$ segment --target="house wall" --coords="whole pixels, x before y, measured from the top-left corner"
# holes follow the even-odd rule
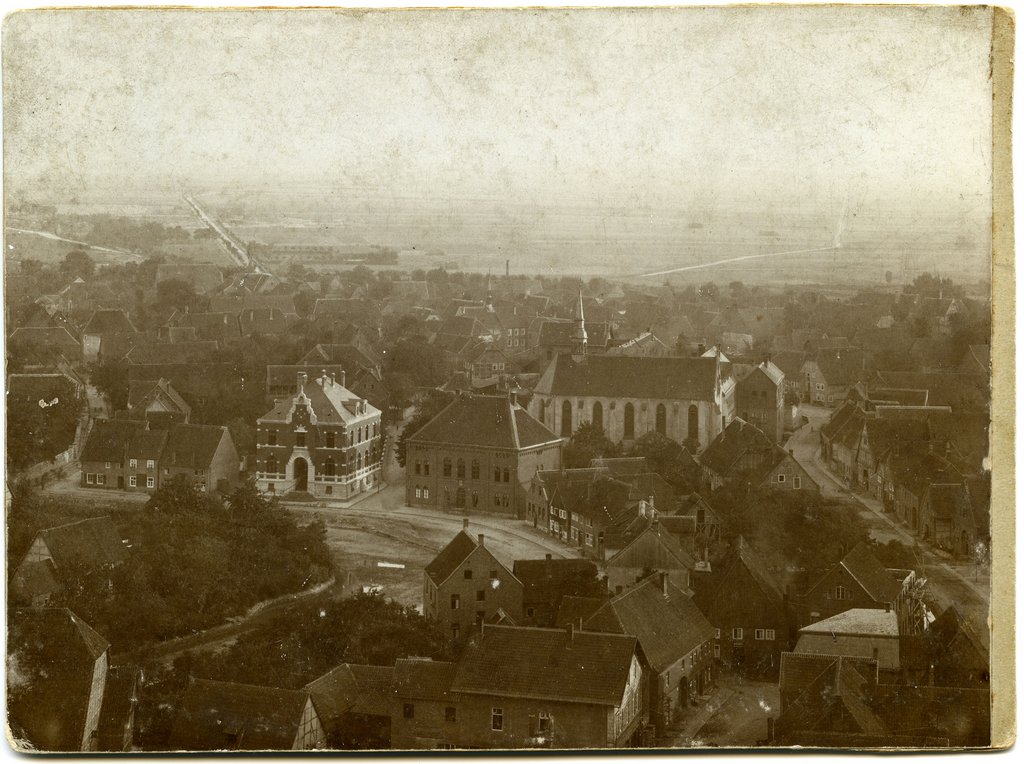
[[[208,473],[208,490],[216,490],[221,484],[223,480],[229,490],[237,485],[239,477],[239,456],[229,432],[225,431],[211,461]]]
[[[773,490],[821,490],[818,485],[796,460],[789,454],[779,463],[765,479],[761,486]]]
[[[424,613],[429,619],[434,621],[441,632],[458,642],[463,641],[479,627],[479,623],[488,619],[500,608],[514,617],[522,612],[523,589],[521,584],[494,556],[486,547],[478,546],[448,579],[437,586],[433,602],[424,602]],[[458,595],[459,603],[457,608],[453,610],[451,601],[453,595]],[[455,636],[454,626],[458,626],[458,637]],[[466,571],[471,571],[471,578],[466,578]],[[431,591],[425,582],[425,592]],[[477,599],[482,591],[484,599]]]
[[[517,462],[517,473],[518,485],[516,493],[516,512],[518,518],[528,518],[529,503],[535,503],[535,498],[531,493],[531,484],[533,477],[538,470],[556,470],[561,468],[562,460],[562,440],[552,443],[533,448],[520,452]]]
[[[714,680],[713,667],[713,640],[706,640],[666,668],[659,674],[652,677],[649,683],[650,695],[649,718],[659,730],[682,717],[689,709],[689,704],[709,690]]]
[[[900,658],[899,639],[894,637],[851,635],[847,634],[818,634],[802,633],[797,643],[796,652],[803,653],[872,658],[877,658],[880,670],[898,670],[900,666]]]
[[[806,614],[802,619],[801,627],[825,619],[854,608],[885,609],[886,603],[877,603],[862,587],[843,565],[838,564],[827,573],[808,592],[805,598]],[[836,599],[836,589],[840,586],[844,587],[846,599]],[[890,603],[894,608],[898,606],[898,602]]]
[[[443,701],[430,700],[407,697],[393,697],[390,706],[391,730],[391,748],[396,749],[433,749],[443,745],[453,745],[458,736],[457,732],[462,712],[461,704],[453,697]],[[455,721],[446,721],[446,708],[452,708],[455,712]],[[405,718],[405,704],[411,704],[413,716],[411,719]]]
[[[96,738],[108,670],[108,654],[106,650],[94,661],[91,685],[86,706],[81,751],[95,750]]]
[[[90,462],[82,461],[81,466],[81,485],[88,488],[119,489],[119,477],[123,483],[122,487],[128,486],[124,466],[126,462]],[[98,476],[102,476],[104,481],[101,485]],[[91,475],[93,482],[88,482]]]
[[[739,417],[761,429],[773,442],[781,442],[784,429],[784,384],[776,384],[762,371],[756,369],[736,384],[735,403]]]
[[[311,750],[323,747],[326,741],[326,734],[325,729],[317,713],[311,698],[307,698],[300,721],[298,731],[291,750]]]

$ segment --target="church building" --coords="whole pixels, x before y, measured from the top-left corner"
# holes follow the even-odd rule
[[[531,413],[549,429],[567,439],[584,423],[593,423],[603,428],[611,440],[632,442],[653,430],[689,447],[691,451],[701,451],[731,422],[735,414],[735,382],[731,375],[723,373],[719,357],[643,357],[588,354],[583,302],[581,293],[576,310],[571,354],[560,354],[552,359],[536,385],[531,403]]]

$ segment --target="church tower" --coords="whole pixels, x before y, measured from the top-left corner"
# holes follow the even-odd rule
[[[579,363],[585,360],[587,348],[587,334],[585,328],[585,322],[582,295],[582,291],[580,289],[574,320],[575,323],[571,340],[571,351],[573,361]]]

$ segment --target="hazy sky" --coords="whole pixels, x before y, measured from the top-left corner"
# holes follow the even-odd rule
[[[651,205],[765,203],[779,204],[899,203],[935,209],[988,209],[990,202],[991,90],[987,79],[991,15],[986,9],[830,7],[558,12],[234,12],[114,11],[24,12],[8,17],[4,29],[4,123],[8,188],[15,193],[44,188],[72,193],[108,179],[125,188],[167,182],[190,186],[309,181],[389,194],[498,198],[515,202],[565,201]]]

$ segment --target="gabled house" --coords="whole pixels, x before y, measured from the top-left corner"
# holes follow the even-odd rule
[[[190,751],[265,751],[313,750],[325,747],[326,734],[309,692],[192,678],[178,707],[172,727],[169,742],[171,750]]]
[[[566,630],[484,625],[479,637],[470,642],[457,664],[451,691],[461,697],[461,713],[456,748],[528,748],[576,749],[585,748],[618,748],[636,746],[641,740],[647,720],[645,679],[635,636],[581,631],[570,625]]]
[[[393,666],[376,666],[346,663],[338,666],[304,686],[302,690],[309,693],[325,731],[327,748],[369,750],[391,748],[392,692],[395,671]]]
[[[726,557],[707,575],[703,574],[696,586],[695,601],[715,629],[714,657],[744,674],[759,676],[774,676],[778,671],[780,653],[789,647],[791,619],[789,598],[765,563],[740,536]]]
[[[902,634],[917,634],[923,627],[923,615],[914,597],[915,571],[885,568],[863,541],[851,550],[809,589],[803,599],[807,613],[805,621],[809,623],[828,618],[853,608],[860,609],[890,610],[894,612]]]
[[[698,458],[702,468],[703,482],[712,490],[716,490],[724,485],[734,483],[748,486],[753,489],[784,490],[819,490],[819,486],[795,459],[793,454],[774,443],[757,427],[737,418],[732,421]]]
[[[691,584],[691,576],[697,562],[680,544],[678,540],[655,519],[650,525],[631,542],[612,556],[607,562],[606,571],[609,589],[617,593],[658,572],[666,574],[673,585],[689,593]]]
[[[101,570],[110,570],[127,560],[128,554],[110,517],[104,515],[42,530],[37,533],[28,551],[14,570],[11,579],[11,593],[15,601],[36,606],[45,604],[50,597],[63,591],[66,577]]]
[[[670,583],[666,573],[651,577],[613,597],[584,622],[585,630],[632,635],[639,641],[642,663],[649,674],[647,685],[649,693],[648,707],[651,722],[660,730],[683,715],[697,698],[710,691],[713,681],[713,649],[715,630],[687,594]]]
[[[820,349],[813,359],[805,361],[801,369],[803,384],[801,393],[805,401],[821,405],[833,406],[846,399],[849,390],[865,376],[866,356],[864,351],[846,348]]]
[[[109,643],[67,608],[30,608],[11,610],[7,640],[7,705],[9,729],[16,750],[58,753],[106,751],[124,751],[131,742],[130,722],[134,711],[133,689],[138,675],[137,669],[127,665],[113,671],[109,665]]]
[[[134,419],[145,419],[151,413],[157,412],[167,416],[170,420],[188,424],[191,416],[191,408],[166,378],[161,378],[157,380],[129,380],[128,409]]]
[[[484,534],[479,534],[475,539],[468,533],[468,520],[463,521],[463,530],[452,539],[426,567],[424,573],[423,612],[425,617],[456,643],[462,643],[484,624],[499,608],[508,613],[519,614],[523,609],[523,585],[514,574],[497,559],[484,543]]]
[[[760,363],[752,370],[739,378],[735,389],[736,409],[738,417],[758,427],[773,442],[780,443],[783,437],[784,419],[785,375],[775,364],[768,360]]]
[[[525,625],[547,627],[555,626],[555,618],[564,597],[585,597],[600,598],[607,592],[606,584],[598,578],[598,569],[593,561],[573,558],[554,559],[550,553],[544,559],[516,560],[513,564],[513,574],[523,585],[523,598],[520,624]]]
[[[103,309],[94,311],[82,330],[82,356],[86,362],[92,362],[98,360],[101,348],[101,343],[104,337],[112,335],[135,335],[138,331],[123,310],[117,309]]]

